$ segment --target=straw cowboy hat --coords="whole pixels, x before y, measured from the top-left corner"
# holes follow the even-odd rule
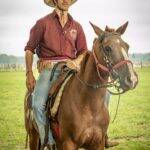
[[[54,0],[44,0],[44,3],[51,7],[55,7]],[[72,2],[72,4],[76,2],[78,0],[71,0]]]

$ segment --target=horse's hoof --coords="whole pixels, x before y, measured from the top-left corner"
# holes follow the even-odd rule
[[[105,142],[105,147],[108,148],[113,147],[119,145],[119,142],[109,141],[107,140],[106,144]]]

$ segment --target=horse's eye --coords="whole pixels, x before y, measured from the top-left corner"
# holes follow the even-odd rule
[[[106,46],[104,49],[104,50],[106,53],[110,53],[111,51],[111,47],[110,46]]]

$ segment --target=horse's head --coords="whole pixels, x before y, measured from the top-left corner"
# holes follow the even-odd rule
[[[113,80],[119,79],[120,87],[123,91],[127,91],[128,90],[133,89],[136,87],[138,80],[138,78],[136,72],[134,71],[132,62],[129,59],[128,52],[129,46],[126,42],[122,40],[121,36],[125,31],[128,25],[128,22],[126,22],[126,23],[117,29],[112,29],[106,26],[105,31],[101,30],[100,28],[96,26],[91,23],[92,26],[94,30],[98,37],[96,38],[95,38],[93,46],[93,54],[95,55],[95,59],[97,64],[97,67],[102,71],[106,71],[110,76]]]

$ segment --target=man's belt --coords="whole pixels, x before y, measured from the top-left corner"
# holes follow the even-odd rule
[[[57,60],[47,60],[39,59],[37,62],[37,68],[39,73],[40,73],[45,69],[52,69],[56,63],[61,62],[67,62],[67,59]]]
[[[52,69],[56,63],[61,62],[66,62],[67,64],[67,60],[70,58],[66,59],[52,60],[47,60],[40,58],[37,63],[37,68],[40,74],[42,70],[43,72],[43,69]],[[86,53],[86,52],[78,56],[78,58],[74,59],[73,60],[76,66],[77,70],[80,70],[80,64],[83,58]],[[72,66],[67,66],[70,67],[72,69],[73,69]]]

